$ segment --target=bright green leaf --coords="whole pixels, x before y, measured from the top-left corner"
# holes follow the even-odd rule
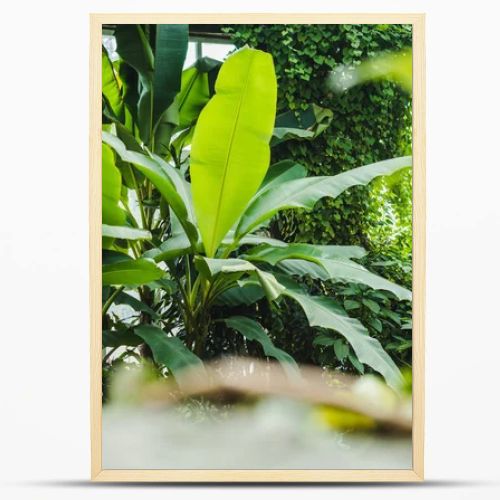
[[[239,222],[236,232],[237,235],[244,235],[272,217],[280,210],[294,208],[304,208],[308,210],[312,210],[317,201],[325,197],[334,198],[352,186],[367,184],[378,176],[390,174],[400,169],[411,166],[411,157],[407,156],[383,161],[353,169],[334,176],[320,176],[288,181],[268,190],[261,196],[253,200],[251,204],[247,207]]]
[[[268,169],[270,156],[269,143],[273,127],[276,105],[276,79],[271,55],[254,49],[244,48],[228,57],[221,68],[215,86],[216,93],[200,113],[192,142],[190,170],[195,211],[207,256],[213,257],[221,241],[237,220],[260,185]]]

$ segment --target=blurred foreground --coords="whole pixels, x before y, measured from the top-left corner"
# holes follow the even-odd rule
[[[113,384],[110,404],[104,405],[102,458],[104,469],[379,469],[407,469],[412,467],[411,422],[411,398],[394,392],[375,377],[347,377],[340,374],[328,374],[316,368],[303,367],[299,378],[288,375],[277,365],[252,360],[230,359],[210,366],[206,369],[187,372],[174,383],[152,378],[146,369],[128,368],[119,373]]]

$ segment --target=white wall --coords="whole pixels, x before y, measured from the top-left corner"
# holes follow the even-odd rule
[[[261,0],[240,4],[228,1],[192,2],[85,0],[31,2],[19,0],[3,4],[1,38],[1,91],[0,122],[2,127],[0,255],[2,352],[0,362],[1,405],[0,418],[0,477],[6,481],[7,498],[101,498],[164,497],[177,491],[150,488],[140,492],[49,481],[84,481],[89,477],[88,234],[88,68],[88,13],[94,11],[253,11],[280,10],[279,4]],[[498,479],[499,451],[499,415],[498,362],[500,350],[499,304],[500,164],[498,159],[500,102],[499,98],[498,15],[495,1],[327,1],[312,0],[294,5],[295,11],[427,12],[428,124],[428,252],[426,473],[431,485],[402,491],[398,488],[342,488],[342,492],[320,488],[307,493],[330,499],[335,493],[350,498],[438,495],[442,498],[498,498],[498,486],[469,482]],[[180,494],[219,498],[234,497],[234,490],[215,488],[206,491],[183,489]],[[298,498],[304,491],[275,488],[269,493],[280,498]],[[249,498],[266,491],[251,489],[237,493],[242,498]],[[456,479],[463,483],[442,483]]]

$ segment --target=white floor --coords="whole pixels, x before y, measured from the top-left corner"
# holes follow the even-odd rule
[[[103,468],[108,469],[410,469],[412,465],[411,435],[389,435],[349,433],[340,433],[324,428],[309,406],[290,401],[266,400],[254,407],[236,410],[225,416],[204,411],[186,418],[184,410],[140,410],[127,407],[115,407],[104,412],[103,425]]]

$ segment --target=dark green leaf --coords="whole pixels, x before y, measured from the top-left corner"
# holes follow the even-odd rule
[[[140,325],[134,329],[134,332],[146,342],[152,351],[154,360],[158,365],[165,366],[176,376],[185,369],[193,367],[202,368],[203,364],[201,360],[187,348],[179,338],[170,336],[165,332],[159,328],[151,325]]]
[[[102,285],[141,285],[160,278],[164,275],[164,271],[156,266],[153,261],[144,259],[139,259],[135,260],[126,260],[119,262],[108,264],[102,266]]]
[[[294,359],[286,352],[274,346],[267,333],[260,324],[251,318],[240,316],[234,316],[224,320],[227,326],[237,331],[245,337],[246,339],[256,341],[262,345],[265,355],[277,359],[289,374],[295,376],[300,375],[298,367]]]
[[[176,95],[181,90],[181,80],[182,70],[187,50],[188,42],[188,25],[184,24],[158,24],[156,27],[156,42],[154,60],[153,95],[153,124],[157,123],[161,116],[173,102]]]

